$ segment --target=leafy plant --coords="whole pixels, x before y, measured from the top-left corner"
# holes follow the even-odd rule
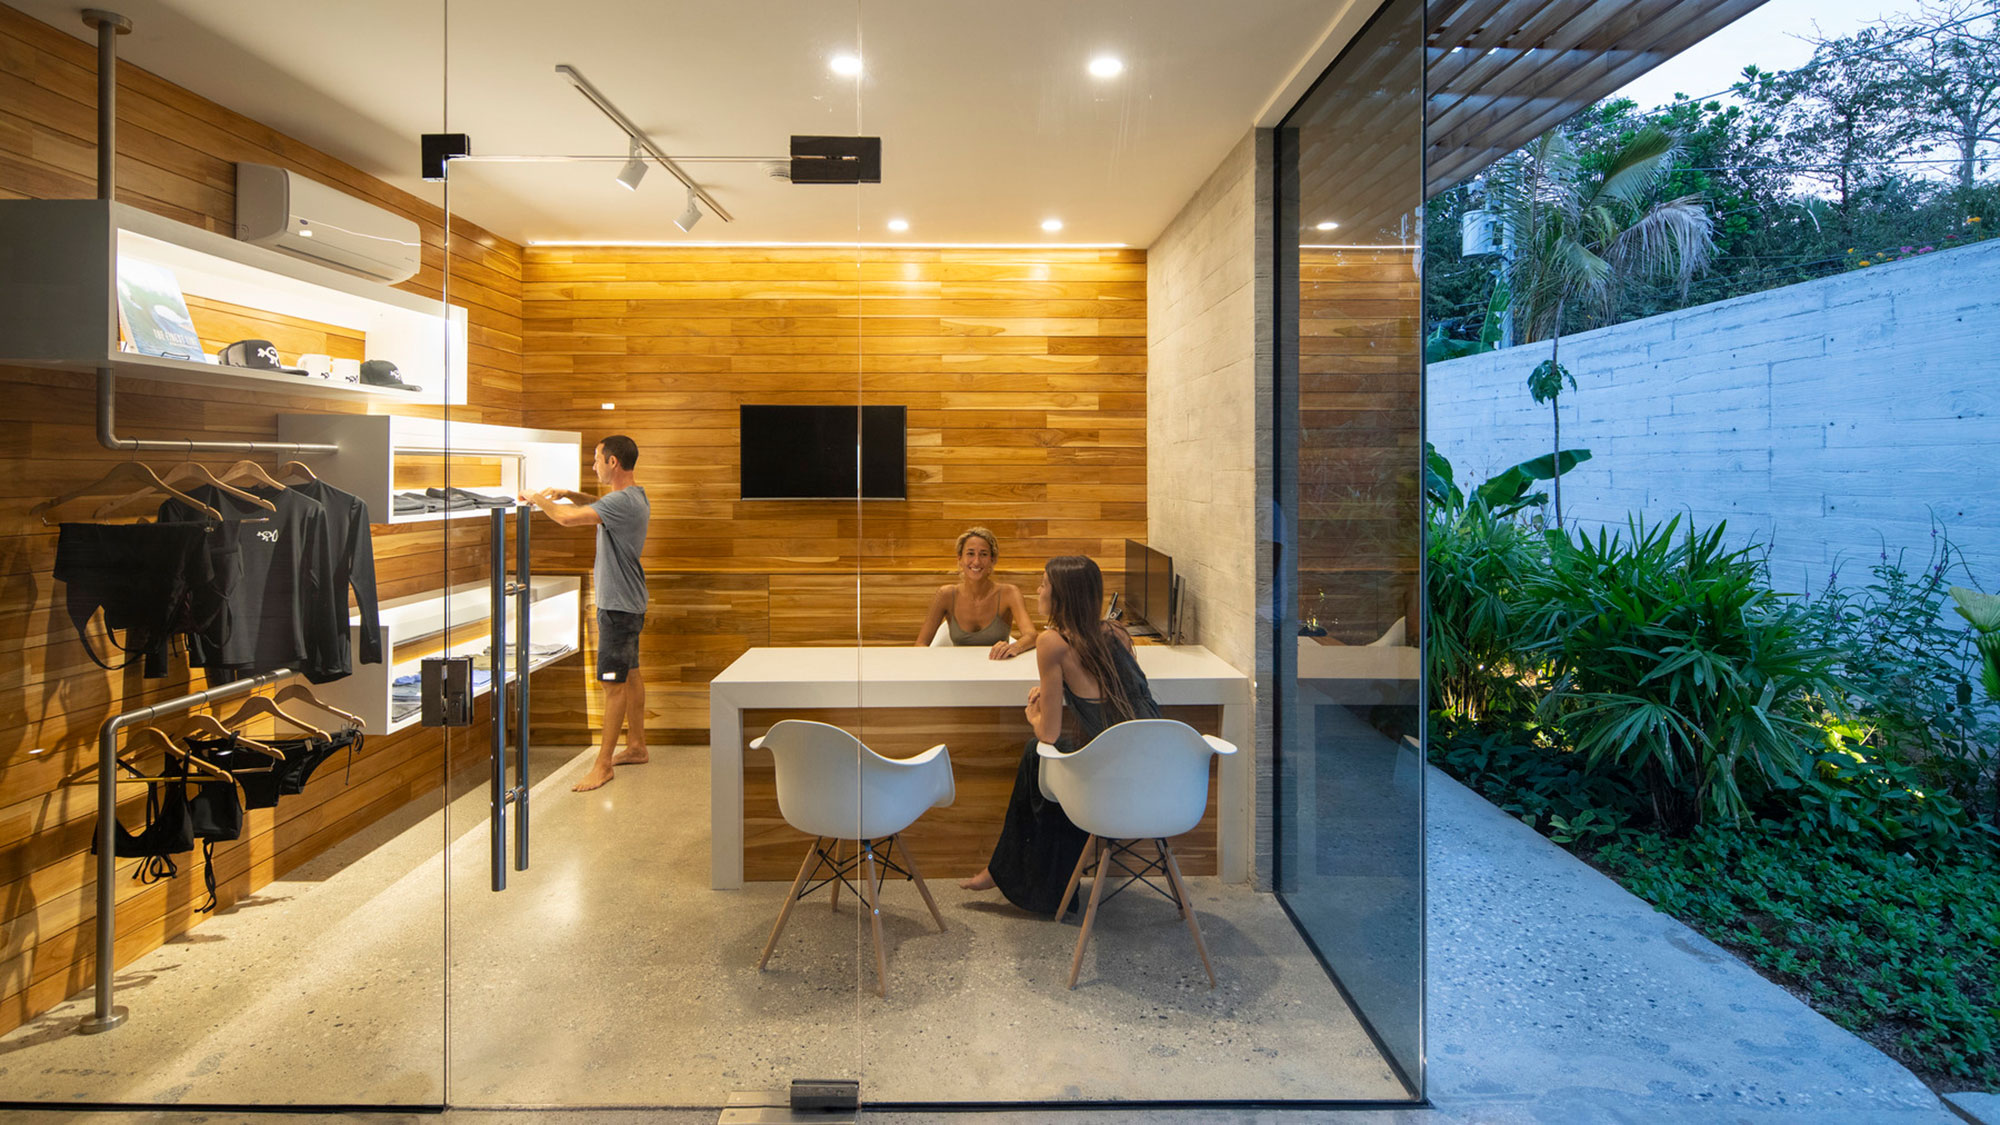
[[[1425,340],[1425,360],[1431,364],[1496,350],[1502,340],[1504,318],[1511,300],[1511,294],[1504,278],[1496,281],[1493,292],[1484,314],[1479,335],[1476,340],[1465,340],[1448,337],[1446,324],[1440,322]]]
[[[1532,696],[1521,679],[1536,668],[1539,660],[1525,655],[1535,639],[1520,633],[1518,589],[1525,577],[1541,565],[1541,542],[1515,522],[1500,517],[1475,496],[1471,503],[1435,511],[1427,540],[1428,656],[1433,708],[1476,719],[1495,711],[1518,712],[1532,707]]]
[[[1597,175],[1584,171],[1575,138],[1559,126],[1500,162],[1485,178],[1489,207],[1500,216],[1515,250],[1507,271],[1521,342],[1551,341],[1550,357],[1528,380],[1536,401],[1552,405],[1552,454],[1561,451],[1559,397],[1565,380],[1573,390],[1576,382],[1558,361],[1566,307],[1577,304],[1607,315],[1623,288],[1644,277],[1673,277],[1684,293],[1691,279],[1705,268],[1714,248],[1711,217],[1696,196],[1657,201],[1653,198],[1673,165],[1677,147],[1674,135],[1659,127],[1646,127],[1623,141]],[[1554,485],[1556,527],[1562,527],[1559,476]]]
[[[1588,449],[1561,450],[1559,455],[1542,455],[1504,470],[1475,488],[1473,496],[1500,517],[1513,516],[1528,507],[1548,502],[1548,494],[1529,491],[1536,482],[1552,480],[1593,456]],[[1433,508],[1457,510],[1468,500],[1455,483],[1453,467],[1428,441],[1426,447],[1426,494]]]
[[[1557,677],[1537,708],[1540,721],[1556,726],[1591,769],[1623,769],[1646,790],[1655,820],[1672,831],[1687,832],[1710,816],[1738,821],[1766,791],[1796,786],[1817,737],[1811,718],[1842,700],[1831,651],[1811,645],[1801,629],[1802,610],[1786,604],[1763,585],[1757,549],[1725,547],[1723,525],[1682,534],[1678,516],[1661,525],[1629,524],[1630,538],[1602,530],[1595,539],[1549,531],[1547,567],[1522,581],[1523,628],[1545,639],[1540,644]]]

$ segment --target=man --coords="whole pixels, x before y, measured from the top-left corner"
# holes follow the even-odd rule
[[[604,732],[597,756],[588,773],[572,789],[579,792],[594,790],[613,780],[615,766],[644,764],[649,758],[645,740],[645,686],[638,664],[639,640],[648,607],[647,585],[641,561],[651,509],[644,489],[635,483],[633,471],[638,455],[636,443],[625,435],[605,437],[595,447],[592,470],[606,490],[600,498],[573,491],[549,489],[521,496],[562,526],[597,526],[594,583],[598,638],[597,677],[604,690]],[[621,726],[625,732],[625,751],[614,753]]]

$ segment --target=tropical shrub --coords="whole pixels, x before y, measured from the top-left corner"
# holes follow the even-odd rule
[[[1660,526],[1631,523],[1628,536],[1602,530],[1595,537],[1546,532],[1547,564],[1520,584],[1523,630],[1536,635],[1556,677],[1537,708],[1540,721],[1555,726],[1590,769],[1619,768],[1641,783],[1658,824],[1684,833],[1711,816],[1736,821],[1765,793],[1796,786],[1821,735],[1814,720],[1844,701],[1832,651],[1813,644],[1802,627],[1803,609],[1787,604],[1765,586],[1759,550],[1724,546],[1724,525],[1683,533],[1677,516]]]

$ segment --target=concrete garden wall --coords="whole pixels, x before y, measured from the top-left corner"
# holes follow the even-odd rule
[[[2000,239],[1567,337],[1560,355],[1580,387],[1562,397],[1562,445],[1591,449],[1595,458],[1564,477],[1564,517],[1587,526],[1623,526],[1629,512],[1660,520],[1683,511],[1705,526],[1726,519],[1731,532],[1772,544],[1772,577],[1781,590],[1818,590],[1837,569],[1843,586],[1862,582],[1882,551],[1906,548],[1912,569],[1928,557],[1934,517],[1963,551],[1980,585],[2000,588]],[[1433,365],[1427,370],[1428,437],[1454,464],[1461,485],[1550,450],[1550,408],[1533,402],[1524,386],[1529,372],[1549,353],[1546,342]]]

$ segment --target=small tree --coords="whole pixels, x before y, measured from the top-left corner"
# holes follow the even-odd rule
[[[1607,315],[1620,292],[1635,281],[1671,277],[1684,294],[1694,275],[1705,269],[1714,251],[1711,218],[1697,195],[1653,201],[1677,154],[1674,137],[1650,125],[1623,141],[1596,176],[1583,172],[1577,146],[1566,128],[1556,128],[1501,162],[1487,177],[1488,207],[1497,212],[1512,239],[1515,255],[1507,273],[1520,342],[1551,341],[1551,355],[1529,378],[1534,401],[1550,403],[1554,422],[1552,456],[1561,455],[1559,397],[1565,383],[1574,390],[1575,378],[1559,363],[1559,344],[1567,315]],[[1555,523],[1561,528],[1560,475],[1554,481]]]

